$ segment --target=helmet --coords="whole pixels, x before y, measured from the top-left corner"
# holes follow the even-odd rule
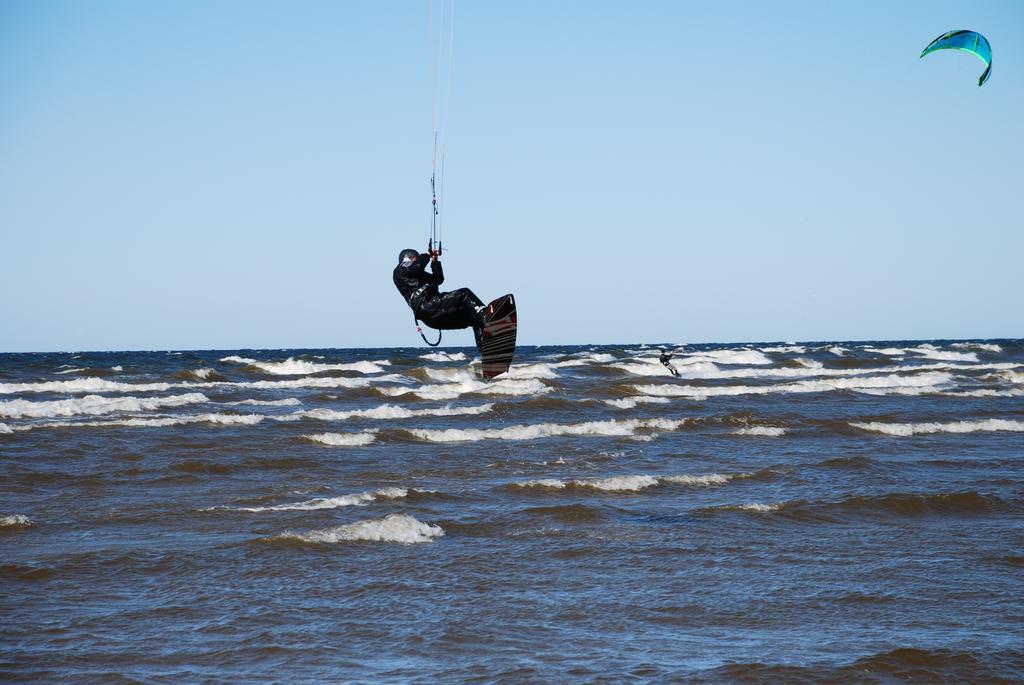
[[[419,256],[419,252],[414,249],[405,249],[400,252],[399,257],[399,263],[410,261],[415,261]]]

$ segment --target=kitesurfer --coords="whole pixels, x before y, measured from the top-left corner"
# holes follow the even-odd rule
[[[438,292],[438,286],[444,282],[443,268],[439,258],[441,252],[432,249],[422,254],[413,248],[400,251],[399,262],[393,273],[393,282],[412,310],[416,319],[437,330],[454,330],[472,327],[479,349],[484,319],[482,312],[486,305],[467,287],[448,292]],[[425,270],[429,262],[430,271]]]
[[[673,376],[678,377],[679,373],[670,362],[673,355],[672,353],[669,353],[664,350],[660,350],[660,356],[659,360],[669,371]]]

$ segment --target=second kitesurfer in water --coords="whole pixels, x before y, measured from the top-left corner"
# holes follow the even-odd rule
[[[479,349],[484,319],[482,312],[486,305],[467,287],[443,293],[437,290],[444,280],[443,268],[438,258],[441,253],[432,250],[423,255],[413,248],[400,251],[398,264],[393,272],[393,282],[412,310],[416,319],[437,330],[454,330],[472,327]],[[425,270],[429,263],[430,271]]]

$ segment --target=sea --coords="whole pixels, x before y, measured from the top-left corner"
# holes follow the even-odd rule
[[[520,348],[509,374],[483,382],[474,350],[462,348],[324,349],[0,354],[0,680],[47,683],[1024,683],[1024,339],[668,345],[678,378],[660,363],[657,344]]]

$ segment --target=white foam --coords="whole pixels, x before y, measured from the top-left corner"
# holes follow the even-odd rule
[[[613,362],[617,359],[614,355],[607,353],[587,352],[571,354],[572,358],[559,361],[551,365],[557,368],[583,366],[581,365],[604,364]]]
[[[213,373],[213,369],[203,367],[205,368],[192,369],[188,371],[189,374],[196,378],[200,380],[205,380]]]
[[[399,374],[385,374],[387,375],[357,378],[337,377],[316,377],[281,380],[266,380],[242,382],[212,381],[208,382],[152,383],[147,384],[118,382],[97,378],[83,378],[65,381],[52,381],[32,383],[0,383],[0,394],[34,392],[48,392],[74,394],[87,393],[163,392],[173,388],[193,390],[204,388],[234,388],[265,390],[310,388],[310,389],[339,388],[365,388],[374,383],[408,383],[410,379]]]
[[[441,368],[425,368],[424,371],[427,377],[432,380],[443,383],[449,383],[458,381],[471,380],[475,379],[473,372],[464,368],[439,367]]]
[[[555,353],[554,354],[542,355],[538,358],[554,361],[554,366],[559,367],[570,367],[581,366],[591,364],[601,364],[615,361],[616,357],[608,353],[600,353],[592,351],[584,351],[569,354]]]
[[[1014,384],[1024,384],[1024,372],[1009,370],[1000,370],[982,377],[982,379],[991,378],[997,380],[1002,380]]]
[[[557,479],[536,479],[510,484],[514,487],[525,488],[549,488],[553,489],[582,488],[610,492],[633,492],[664,484],[681,484],[705,487],[724,484],[736,477],[735,475],[714,474],[700,475],[671,475],[667,476],[629,475],[601,478],[563,480]]]
[[[999,353],[1003,352],[1003,348],[997,344],[993,344],[974,342],[964,342],[960,343],[953,343],[951,347],[959,349],[973,349],[986,352]]]
[[[880,433],[892,436],[906,437],[921,434],[990,432],[1001,431],[1024,432],[1024,422],[1000,419],[986,419],[974,421],[961,421],[945,423],[932,422],[922,423],[850,422],[851,426],[867,431]]]
[[[506,373],[504,377],[511,379],[521,380],[526,379],[554,379],[560,377],[553,369],[562,366],[570,366],[575,364],[568,363],[558,364],[536,363],[525,365],[512,365]]]
[[[728,349],[726,350],[716,350],[679,354],[679,363],[690,363],[689,359],[698,362],[711,362],[729,365],[769,365],[774,362],[762,352],[754,349]]]
[[[530,488],[541,488],[563,489],[567,487],[571,481],[564,481],[556,479],[535,479],[517,483],[510,484],[515,487]]]
[[[20,527],[33,525],[31,521],[27,516],[19,514],[15,514],[13,515],[7,515],[0,518],[0,527]]]
[[[398,374],[389,374],[368,378],[326,377],[318,377],[271,381],[259,381],[216,384],[224,387],[228,386],[255,389],[339,388],[364,388],[369,386],[373,383],[388,382],[408,382],[408,378]]]
[[[38,393],[44,392],[65,393],[73,394],[86,392],[90,393],[105,392],[164,392],[173,386],[167,383],[134,384],[111,381],[99,378],[80,378],[66,381],[50,381],[31,383],[0,383],[0,394],[7,394],[31,392]]]
[[[116,412],[141,412],[166,407],[176,407],[199,403],[209,402],[208,398],[199,392],[190,394],[151,398],[144,398],[129,396],[110,398],[97,395],[89,395],[72,399],[36,402],[25,400],[16,400],[0,402],[0,417],[19,418],[44,418],[81,415],[98,415]]]
[[[433,408],[411,409],[402,406],[385,404],[368,409],[342,411],[327,409],[317,409],[302,411],[274,418],[281,421],[293,421],[305,418],[328,421],[340,421],[356,418],[381,419],[381,420],[402,419],[423,416],[454,416],[477,415],[489,412],[493,409],[493,402],[480,405],[464,407],[453,407],[449,406]]]
[[[465,394],[506,395],[512,396],[544,394],[553,390],[538,380],[504,380],[488,382],[467,379],[458,382],[438,384],[429,384],[416,387],[375,387],[376,391],[387,396],[399,396],[411,394],[427,400],[453,400]]]
[[[234,405],[259,406],[295,406],[303,404],[298,398],[286,398],[285,399],[275,400],[268,400],[248,399],[231,403]]]
[[[626,491],[636,491],[659,484],[658,479],[654,477],[645,475],[628,475],[623,476],[577,481],[585,487],[601,491],[617,492]]]
[[[888,387],[876,388],[870,387],[856,388],[852,388],[853,391],[868,395],[879,396],[888,396],[892,395],[901,396],[918,396],[926,394],[941,394],[949,387],[947,383],[942,385],[930,385],[903,387]]]
[[[116,365],[112,367],[111,366],[111,370],[117,372],[122,372],[124,368],[120,365]]]
[[[3,423],[0,423],[0,434],[12,434],[14,431],[10,427]]]
[[[326,433],[306,435],[301,436],[311,441],[330,446],[363,446],[375,442],[376,438],[375,431],[369,431],[360,433]]]
[[[786,429],[781,427],[761,426],[753,426],[735,430],[734,435],[748,436],[780,437],[786,433]]]
[[[978,362],[979,360],[976,353],[970,352],[963,353],[939,350],[933,346],[929,345],[923,345],[916,348],[909,348],[907,352],[914,353],[931,360],[944,361]]]
[[[464,361],[468,359],[464,352],[450,353],[439,351],[422,355],[418,358],[424,359],[429,361],[444,362]]]
[[[803,354],[807,352],[807,348],[803,346],[793,345],[791,346],[786,346],[768,347],[760,348],[761,352],[768,353],[793,354]]]
[[[764,513],[780,510],[781,505],[777,504],[753,503],[747,503],[739,505],[722,507],[724,509],[731,509]]]
[[[631,397],[607,400],[602,400],[606,404],[621,409],[630,409],[634,408],[640,404],[662,404],[671,402],[668,398],[662,397],[639,396],[637,397]]]
[[[330,371],[353,371],[365,374],[375,374],[385,372],[383,365],[390,365],[389,360],[367,361],[362,361],[350,363],[332,364],[317,363],[289,358],[283,361],[271,362],[249,361],[248,364],[272,375],[305,375]]]
[[[219,359],[220,362],[230,363],[245,364],[253,364],[257,362],[257,360],[233,355]]]
[[[409,544],[429,542],[444,535],[444,530],[440,527],[421,522],[411,516],[400,514],[391,514],[382,519],[367,520],[330,528],[310,531],[306,533],[283,533],[279,538],[300,540],[304,542],[328,544],[342,542],[355,541],[392,542]]]
[[[525,365],[512,365],[509,370],[502,376],[502,380],[553,379],[558,378],[558,374],[554,370],[557,364],[538,363]],[[427,376],[432,380],[444,383],[479,383],[472,369],[463,367],[461,368],[428,368],[424,369]]]
[[[119,421],[100,422],[85,424],[77,423],[72,425],[119,426],[155,427],[181,425],[195,423],[210,423],[218,425],[254,425],[260,423],[264,417],[256,414],[232,414],[208,413],[197,415],[188,415],[176,417],[158,418],[138,418]]]
[[[863,351],[874,354],[886,356],[902,356],[906,354],[907,350],[900,348],[881,348],[881,349],[869,347],[864,347]]]
[[[441,430],[419,429],[408,429],[409,433],[421,439],[433,442],[472,442],[484,440],[530,440],[549,437],[568,436],[633,436],[636,431],[650,429],[675,430],[687,422],[687,419],[674,420],[664,419],[632,419],[599,421],[571,424],[556,424],[548,423],[528,425],[516,425],[492,429],[449,429]]]
[[[981,389],[970,391],[942,392],[943,396],[959,397],[985,398],[992,397],[1017,397],[1024,396],[1024,390],[1015,388],[1005,390],[987,389]]]
[[[723,474],[713,473],[704,475],[683,475],[663,476],[659,480],[672,483],[679,484],[702,486],[706,487],[714,485],[722,485],[737,477],[735,474]]]
[[[59,421],[20,426],[17,430],[26,430],[50,428],[108,427],[164,427],[197,423],[211,423],[217,425],[255,425],[263,420],[265,416],[254,414],[245,415],[235,414],[220,414],[209,413],[205,414],[174,416],[175,417],[130,418],[101,421]]]
[[[78,368],[72,367],[60,371],[54,372],[58,375],[77,373],[86,370],[83,368]]]
[[[891,374],[883,376],[843,378],[829,378],[821,380],[806,380],[783,384],[756,386],[694,386],[678,384],[652,385],[640,385],[632,386],[639,392],[646,395],[705,399],[709,397],[783,393],[808,393],[847,390],[862,392],[870,391],[895,394],[906,388],[936,390],[952,382],[952,375],[948,373],[931,372],[912,375]]]
[[[837,346],[833,346],[828,348],[827,347],[827,351],[837,356],[843,357],[849,350],[845,348]]]
[[[705,363],[676,366],[680,378],[710,380],[755,378],[762,379],[794,379],[828,377],[848,377],[877,375],[889,373],[917,372],[942,370],[959,372],[969,371],[1019,368],[1019,364],[1009,363],[987,364],[956,364],[946,363],[922,364],[909,366],[899,365],[871,368],[844,369],[828,368],[814,360],[798,359],[801,367],[747,368],[722,369],[711,363]],[[652,363],[617,364],[612,366],[641,376],[666,376],[667,372],[655,359]]]
[[[369,503],[381,499],[398,499],[406,497],[408,493],[408,489],[393,487],[389,487],[374,491],[327,498],[317,498],[301,502],[271,506],[259,507],[239,507],[234,509],[241,511],[253,512],[276,511],[298,511],[341,508],[351,506],[364,506]]]

